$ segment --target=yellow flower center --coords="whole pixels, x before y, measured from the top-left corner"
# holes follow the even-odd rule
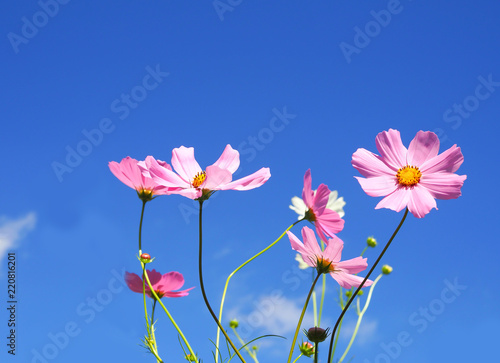
[[[397,180],[399,184],[405,187],[412,187],[419,183],[420,179],[422,175],[418,167],[412,166],[406,166],[404,167],[399,169],[396,176]]]
[[[193,179],[192,185],[194,188],[198,188],[204,181],[206,177],[206,172],[204,171],[197,173]]]

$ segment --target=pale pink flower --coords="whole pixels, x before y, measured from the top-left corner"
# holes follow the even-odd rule
[[[249,190],[263,185],[271,176],[269,168],[262,168],[258,171],[252,174],[232,182],[232,176],[236,171],[240,165],[239,152],[235,150],[228,144],[219,159],[212,165],[203,170],[194,158],[194,147],[187,148],[183,146],[176,148],[172,151],[172,158],[171,162],[175,172],[167,167],[165,167],[152,158],[146,160],[146,165],[145,172],[150,174],[154,181],[160,185],[170,188],[178,188],[174,193],[179,194],[192,199],[197,199],[203,197],[208,198],[213,191],[220,190]]]
[[[156,183],[151,178],[144,174],[143,170],[137,165],[141,163],[137,161],[137,160],[127,156],[126,158],[122,159],[120,163],[113,161],[109,162],[109,167],[112,173],[121,181],[128,186],[136,190],[140,198],[144,200],[151,200],[154,195],[170,194],[171,189]],[[172,168],[165,162],[157,159],[157,163],[165,168]]]
[[[358,257],[348,260],[340,261],[344,242],[336,236],[329,240],[327,245],[324,251],[321,250],[313,230],[305,226],[302,230],[303,243],[292,233],[288,231],[287,232],[289,238],[293,249],[301,254],[303,259],[308,265],[317,269],[318,273],[328,273],[339,283],[341,287],[348,289],[352,287],[358,287],[362,282],[364,278],[354,275],[366,269],[367,267],[367,258]],[[364,283],[363,287],[369,286],[373,283],[370,279]]]
[[[302,195],[302,199],[306,207],[305,215],[305,219],[315,224],[316,230],[320,238],[327,244],[327,237],[334,237],[336,233],[340,232],[344,226],[344,220],[340,217],[338,213],[330,209],[326,208],[329,201],[330,193],[331,193],[327,185],[321,184],[316,191],[313,191],[311,186],[312,182],[311,172],[309,168],[304,175],[304,185]]]
[[[416,218],[422,218],[433,208],[437,208],[435,199],[454,199],[459,197],[466,175],[459,175],[455,174],[464,159],[460,149],[455,145],[438,155],[439,147],[439,139],[435,133],[428,131],[419,131],[406,150],[402,142],[399,131],[392,129],[377,134],[376,143],[380,156],[365,149],[359,149],[353,154],[352,165],[366,178],[356,177],[364,191],[371,196],[387,196],[377,204],[376,209],[387,208],[398,212],[406,207]]]
[[[181,288],[184,284],[184,279],[182,274],[178,272],[170,272],[163,275],[155,270],[151,270],[153,271],[147,270],[149,280],[159,298],[166,297],[178,297],[187,296],[189,291],[193,289],[194,287],[185,290],[177,291],[173,291]],[[137,274],[126,272],[125,275],[125,281],[132,292],[143,293],[143,280]],[[153,299],[153,296],[146,280],[145,285],[146,294]]]

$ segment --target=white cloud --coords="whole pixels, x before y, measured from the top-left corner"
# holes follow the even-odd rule
[[[10,251],[17,246],[17,242],[25,236],[27,232],[28,232],[34,228],[36,223],[36,216],[34,212],[29,212],[26,216],[16,219],[9,219],[4,216],[0,217],[0,261],[4,261],[3,260],[8,251]]]
[[[369,342],[376,334],[378,325],[378,320],[368,319],[364,316],[357,333],[355,340],[355,344],[363,345]],[[341,332],[340,334],[342,338],[348,341],[350,340],[355,329],[356,321],[352,320],[344,323],[341,328]]]
[[[299,302],[285,298],[279,290],[269,295],[262,296],[253,302],[253,308],[250,313],[242,313],[242,309],[248,311],[248,306],[243,306],[240,304],[235,308],[229,311],[227,315],[230,319],[235,318],[239,321],[240,333],[246,336],[255,336],[254,331],[260,329],[262,333],[269,334],[274,334],[284,336],[294,332],[296,328],[303,306],[303,301]],[[307,311],[303,320],[302,326],[309,327],[313,326],[313,315]]]

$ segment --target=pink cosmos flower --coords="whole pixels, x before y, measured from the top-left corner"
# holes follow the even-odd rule
[[[170,189],[156,183],[151,178],[144,174],[143,170],[137,165],[143,162],[138,162],[137,160],[127,156],[126,158],[122,159],[120,163],[113,161],[109,162],[109,167],[112,173],[121,181],[128,186],[136,190],[140,198],[144,200],[151,200],[154,195],[170,194],[171,190]],[[157,159],[157,163],[165,168],[172,168],[165,162]]]
[[[352,287],[358,287],[365,278],[353,275],[367,269],[367,258],[358,257],[344,261],[340,261],[343,247],[343,241],[339,238],[335,236],[329,240],[327,245],[324,251],[321,250],[313,230],[307,227],[303,227],[302,231],[303,243],[292,233],[288,231],[287,232],[289,238],[293,249],[301,254],[304,261],[312,267],[315,267],[319,273],[328,273],[344,288],[349,289]],[[367,280],[363,286],[364,287],[370,286],[374,281]]]
[[[390,129],[377,134],[376,145],[381,157],[364,149],[359,149],[353,154],[352,165],[366,178],[356,177],[364,191],[371,196],[387,196],[377,204],[376,209],[387,208],[398,212],[406,207],[416,218],[422,218],[433,208],[437,208],[435,199],[455,199],[461,195],[461,188],[467,176],[454,174],[458,170],[464,159],[460,149],[455,145],[438,155],[439,147],[439,139],[435,133],[428,131],[419,131],[407,149],[402,143],[399,131]]]
[[[302,199],[306,206],[305,218],[315,224],[316,230],[320,238],[327,244],[327,237],[334,237],[336,233],[340,232],[344,226],[344,221],[337,212],[326,208],[328,201],[329,201],[330,191],[327,185],[321,184],[315,192],[311,189],[312,179],[310,169],[306,171],[304,178],[304,185],[302,195]]]
[[[159,298],[166,297],[178,297],[187,296],[189,291],[193,289],[194,287],[185,290],[177,291],[173,291],[181,288],[184,284],[184,279],[182,274],[178,272],[170,272],[163,275],[155,270],[147,270],[147,273],[152,286]],[[125,275],[125,281],[130,289],[134,292],[143,294],[143,280],[137,274],[126,272]],[[146,281],[145,291],[147,295],[152,298],[154,297]]]
[[[219,159],[212,165],[207,167],[206,170],[202,170],[194,157],[194,147],[187,148],[183,146],[176,148],[172,151],[172,164],[175,172],[151,158],[146,160],[146,166],[145,173],[149,172],[154,181],[160,185],[170,188],[178,188],[174,193],[179,194],[192,199],[197,199],[203,197],[209,197],[211,193],[216,190],[250,190],[262,185],[271,177],[269,168],[262,168],[258,171],[250,175],[232,182],[232,175],[238,168],[240,164],[239,156],[239,152],[235,150],[228,144]]]

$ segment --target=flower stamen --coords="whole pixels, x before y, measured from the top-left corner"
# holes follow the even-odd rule
[[[415,166],[411,166],[407,165],[407,166],[400,168],[397,173],[396,176],[398,184],[399,184],[405,187],[412,187],[418,184],[422,175],[419,169]]]
[[[192,184],[193,188],[197,188],[203,183],[206,178],[206,172],[204,171],[197,173],[193,179],[193,180]]]

